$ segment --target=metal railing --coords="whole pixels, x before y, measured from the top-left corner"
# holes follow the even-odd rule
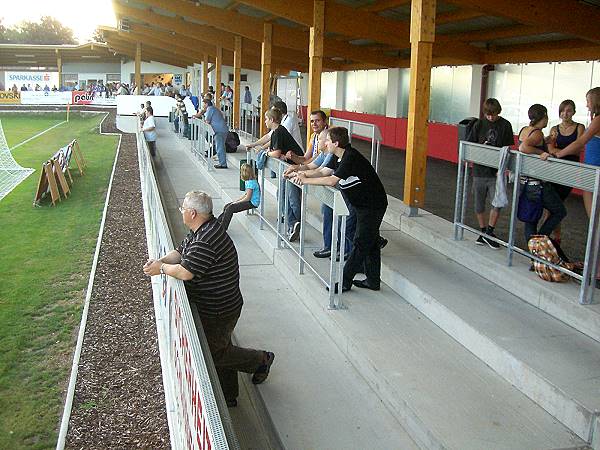
[[[499,148],[485,145],[461,141],[459,147],[459,153],[454,223],[456,240],[462,240],[465,229],[507,247],[507,265],[512,266],[514,252],[523,255],[530,259],[544,263],[580,281],[579,304],[589,304],[593,302],[600,241],[600,231],[598,226],[600,219],[598,196],[600,185],[600,167],[564,160],[551,158],[545,162],[536,155],[524,154],[517,151],[510,151],[510,158],[506,168],[513,172],[515,182],[513,188],[508,242],[490,237],[481,231],[465,225],[464,221],[466,208],[469,163],[473,163],[497,169],[500,159]],[[519,181],[521,176],[530,177],[545,181],[593,192],[592,210],[588,228],[583,276],[563,267],[552,264],[514,245],[517,217],[517,210],[521,185]]]
[[[204,336],[199,337],[197,332],[185,289],[182,281],[166,275],[152,276],[152,286],[167,414],[172,449],[239,449],[226,407],[220,411],[216,403],[224,404],[224,399],[218,383],[214,389],[208,372],[215,373],[210,352],[207,347]],[[143,134],[138,130],[137,137],[139,166],[148,251],[151,258],[158,259],[174,248],[161,201],[158,187],[153,171],[152,162]]]
[[[257,137],[258,113],[258,108],[250,104],[246,103],[242,103],[240,111],[240,127],[239,132],[244,134],[246,138],[251,139]]]
[[[286,212],[288,207],[288,196],[283,193],[288,189],[294,189],[290,180],[283,178],[283,173],[290,165],[277,158],[268,157],[263,170],[260,171],[259,180],[261,189],[260,198],[260,205],[257,213],[260,219],[260,229],[263,230],[265,225],[275,232],[276,246],[279,250],[287,245],[298,257],[299,267],[299,273],[304,275],[306,267],[313,272],[317,277],[329,290],[329,309],[341,309],[345,308],[341,299],[341,288],[343,280],[344,252],[343,248],[339,249],[340,259],[336,262],[337,248],[345,246],[345,236],[346,222],[349,211],[340,191],[327,186],[305,185],[301,187],[294,185],[302,191],[299,246],[297,250],[290,242],[285,232],[288,228],[288,220]],[[312,196],[333,210],[331,258],[327,280],[322,276],[316,268],[305,258],[306,248],[305,232],[307,224],[307,202],[308,196]],[[276,206],[276,224],[274,227],[265,215],[265,200],[266,182],[265,173],[271,171],[277,173],[278,184]],[[246,161],[256,160],[256,156],[248,150]],[[339,288],[336,294],[334,287],[337,284]],[[337,238],[339,229],[340,236],[339,243]],[[283,216],[284,222],[280,221]]]
[[[379,160],[382,137],[381,132],[378,126],[374,124],[345,119],[330,117],[329,120],[330,127],[337,126],[347,127],[349,136],[351,142],[353,135],[371,139],[371,156],[370,161],[376,172],[378,173]]]
[[[214,132],[211,126],[201,119],[193,117],[189,120],[191,148],[192,153],[206,165],[208,171],[215,170],[213,157],[215,149],[214,138]]]

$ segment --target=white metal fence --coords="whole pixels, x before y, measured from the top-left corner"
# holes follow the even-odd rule
[[[182,281],[165,275],[152,277],[152,285],[164,386],[172,449],[237,449],[239,446],[231,429],[230,421],[226,408],[220,413],[215,397],[222,396],[219,385],[213,386],[208,370],[213,371],[211,355],[200,343],[204,336],[198,336],[184,286]],[[146,232],[149,256],[158,259],[174,248],[161,202],[158,186],[154,176],[151,158],[142,133],[137,131],[139,164]]]

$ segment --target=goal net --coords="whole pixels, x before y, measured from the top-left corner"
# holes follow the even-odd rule
[[[7,143],[2,126],[0,121],[0,201],[8,194],[34,171],[34,169],[24,168],[17,163],[13,157]]]

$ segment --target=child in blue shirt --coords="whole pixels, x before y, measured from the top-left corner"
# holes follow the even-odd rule
[[[236,201],[229,203],[224,206],[222,214],[217,218],[221,223],[223,228],[227,230],[230,222],[234,213],[256,208],[260,205],[260,188],[253,169],[251,165],[244,163],[240,169],[241,177],[245,184],[245,194]]]

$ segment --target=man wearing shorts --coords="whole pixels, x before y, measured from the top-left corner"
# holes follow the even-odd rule
[[[509,121],[499,116],[502,109],[497,99],[489,98],[483,103],[483,118],[476,121],[467,137],[467,141],[499,147],[514,146],[514,137],[512,127]],[[500,208],[491,207],[486,226],[486,206],[489,197],[490,204],[494,198],[495,193],[497,169],[473,164],[473,188],[475,211],[481,232],[495,238],[494,230],[500,214]],[[500,249],[500,244],[481,235],[476,241],[476,245],[486,245],[495,250]]]

